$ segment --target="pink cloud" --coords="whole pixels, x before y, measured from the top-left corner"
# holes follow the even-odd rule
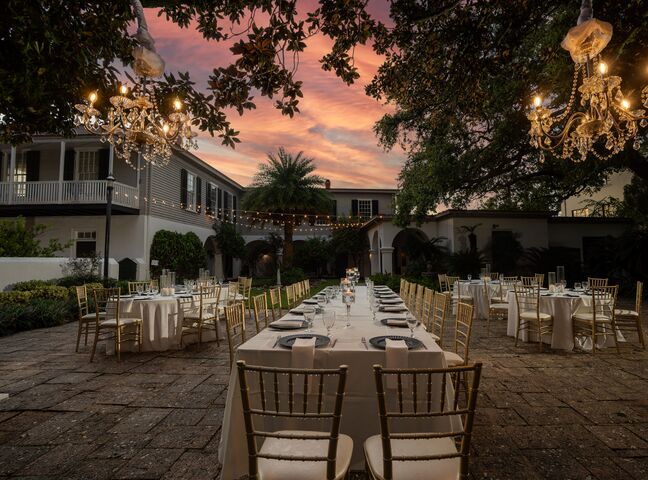
[[[309,39],[307,51],[300,55],[298,78],[304,82],[304,96],[299,105],[301,113],[290,119],[274,108],[271,100],[259,96],[255,98],[258,108],[240,116],[233,111],[229,115],[233,128],[240,131],[241,142],[234,150],[222,146],[219,141],[205,133],[200,133],[198,156],[244,185],[249,184],[260,163],[265,161],[267,153],[276,151],[280,145],[292,152],[304,151],[306,155],[315,159],[318,174],[330,179],[334,187],[394,187],[405,155],[399,151],[385,152],[378,145],[372,129],[375,122],[391,109],[364,95],[364,87],[371,79],[382,60],[369,47],[363,46],[356,49],[356,63],[361,74],[360,81],[348,87],[332,73],[322,71],[319,60],[330,46],[330,41],[320,35]],[[158,50],[165,60],[168,72],[189,71],[198,87],[206,86],[208,76],[214,67],[228,65],[232,60],[228,45],[208,42],[193,28],[183,29],[161,17],[157,17],[155,11],[147,11],[147,19]]]

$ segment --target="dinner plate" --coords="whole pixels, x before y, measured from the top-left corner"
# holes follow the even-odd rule
[[[268,327],[272,329],[279,330],[293,330],[305,328],[306,326],[304,321],[299,322],[295,321],[279,321],[268,324]]]
[[[306,299],[305,301],[304,299],[302,303],[309,305],[317,305],[317,300],[313,299]]]
[[[330,343],[330,338],[324,335],[312,334],[305,334],[298,334],[290,335],[283,337],[279,340],[279,344],[283,347],[291,349],[296,339],[301,338],[309,339],[310,338],[315,338],[315,347],[318,348],[324,347]]]
[[[395,340],[403,340],[406,344],[409,349],[415,349],[420,348],[424,345],[421,341],[415,338],[406,336],[390,335],[380,336],[374,337],[369,339],[369,343],[373,346],[379,349],[386,349],[386,339]]]

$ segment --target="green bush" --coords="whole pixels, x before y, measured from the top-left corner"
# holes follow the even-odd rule
[[[0,304],[23,304],[33,301],[31,300],[47,299],[63,301],[67,301],[70,295],[68,289],[64,287],[49,285],[41,286],[28,291],[19,291],[0,292]]]
[[[300,268],[294,267],[296,268],[289,269],[281,272],[281,283],[284,285],[289,285],[306,279],[307,278],[303,270]]]
[[[150,258],[158,261],[158,265],[151,268],[151,274],[158,277],[161,273],[162,269],[166,269],[176,272],[177,280],[180,282],[186,278],[192,279],[198,277],[199,269],[206,267],[206,253],[198,236],[194,232],[189,232],[185,234],[164,230],[160,230],[155,233],[150,249]]]
[[[16,332],[38,328],[42,328],[55,326],[70,322],[75,318],[76,310],[75,306],[68,300],[52,299],[32,299],[29,303],[17,304],[10,304],[0,303],[0,336],[11,334]]]
[[[376,285],[383,285],[387,286],[395,292],[400,292],[400,282],[401,276],[392,274],[376,273],[378,274],[371,275],[370,278]]]
[[[13,285],[11,288],[12,291],[29,291],[41,287],[46,286],[55,285],[55,280],[28,280],[30,281],[19,282]]]

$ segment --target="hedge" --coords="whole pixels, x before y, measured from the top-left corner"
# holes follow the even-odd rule
[[[67,301],[70,295],[68,288],[51,285],[43,285],[28,291],[16,290],[5,292],[0,292],[0,304],[23,304],[34,300],[47,299],[63,301]]]

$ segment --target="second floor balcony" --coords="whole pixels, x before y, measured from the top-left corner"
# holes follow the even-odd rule
[[[40,206],[55,205],[97,205],[106,203],[107,187],[107,180],[87,180],[83,181],[45,181],[23,182],[0,182],[0,206],[36,205]],[[113,182],[113,205],[135,209],[139,208],[138,188],[117,182]]]

